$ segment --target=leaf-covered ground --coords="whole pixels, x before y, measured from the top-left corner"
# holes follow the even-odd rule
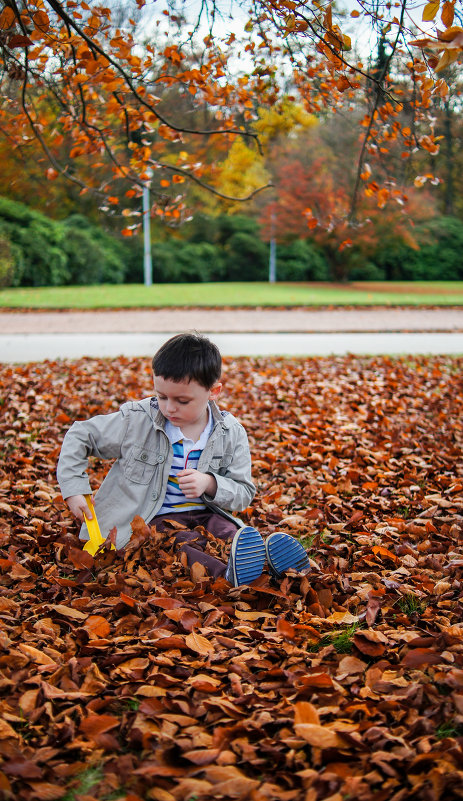
[[[116,409],[127,398],[148,395],[152,384],[146,360],[53,362],[1,368],[0,546],[0,797],[25,801],[116,801],[207,801],[211,799],[331,801],[463,798],[463,551],[462,360],[445,357],[402,359],[350,357],[300,360],[226,360],[223,403],[246,424],[250,437],[259,494],[245,516],[264,534],[280,529],[299,536],[311,554],[312,568],[308,576],[288,575],[278,587],[264,574],[252,588],[231,589],[223,578],[214,582],[195,570],[193,577],[172,550],[169,539],[135,520],[133,540],[123,553],[106,550],[94,560],[80,549],[75,528],[59,495],[54,475],[61,439],[71,420]],[[91,466],[96,486],[106,466],[96,460]],[[222,553],[222,544],[210,537],[210,551]]]

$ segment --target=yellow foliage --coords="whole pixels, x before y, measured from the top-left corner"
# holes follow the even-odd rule
[[[265,158],[254,144],[250,145],[241,138],[237,138],[232,145],[226,159],[217,171],[214,185],[222,193],[232,197],[245,198],[255,190],[267,184],[270,179],[270,175],[265,165]],[[302,105],[286,100],[269,108],[259,108],[258,117],[253,126],[264,152],[271,143],[277,139],[286,137],[317,125],[317,121],[314,116],[306,112]],[[232,213],[238,212],[243,209],[242,203],[227,204],[227,209]],[[216,205],[216,201],[211,198],[211,205]]]
[[[265,167],[264,159],[259,153],[256,147],[247,147],[249,146],[240,138],[235,140],[231,147],[228,155],[218,171],[214,186],[222,193],[228,196],[238,198],[244,198],[257,189],[268,183],[269,175]],[[238,212],[243,206],[239,203],[231,205],[227,203],[227,209],[232,212]],[[209,201],[216,204],[212,196]]]
[[[277,137],[289,135],[294,132],[298,132],[302,129],[306,129],[314,127],[318,124],[316,117],[308,112],[299,104],[284,99],[281,103],[275,105],[269,108],[260,108],[258,112],[259,117],[253,126],[259,135],[260,143],[264,146]]]

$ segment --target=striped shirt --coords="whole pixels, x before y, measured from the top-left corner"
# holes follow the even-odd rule
[[[175,513],[206,508],[201,498],[186,498],[180,489],[177,476],[179,472],[187,467],[197,469],[198,461],[213,428],[213,421],[210,409],[208,409],[208,421],[205,428],[196,442],[184,436],[181,429],[166,420],[165,431],[172,445],[173,451],[173,460],[169,476],[163,505],[157,514]]]

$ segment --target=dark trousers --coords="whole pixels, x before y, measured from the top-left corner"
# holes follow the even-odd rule
[[[215,578],[225,574],[226,564],[219,559],[204,551],[208,539],[198,531],[194,530],[196,526],[203,526],[206,530],[219,539],[231,542],[238,528],[233,522],[222,516],[207,509],[202,509],[177,513],[157,515],[150,521],[150,525],[156,526],[157,530],[161,532],[169,530],[168,521],[174,521],[185,526],[185,530],[176,530],[173,534],[176,544],[180,545],[180,550],[185,552],[189,566],[196,562],[204,566],[209,574]]]

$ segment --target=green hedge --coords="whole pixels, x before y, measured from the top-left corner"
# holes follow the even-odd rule
[[[93,225],[82,215],[74,215],[63,221],[55,221],[21,203],[0,197],[0,241],[8,244],[10,264],[6,280],[3,275],[1,246],[0,251],[0,283],[16,286],[53,286],[110,282],[121,283],[125,280],[128,249],[126,244],[113,235]]]
[[[0,197],[0,286],[44,286],[136,282],[143,282],[143,248],[141,236],[127,239],[95,225],[82,215],[75,214],[62,221],[55,221],[21,203]],[[251,218],[240,215],[222,215],[214,217],[199,214],[179,231],[154,230],[152,246],[153,280],[160,283],[231,281],[266,281],[269,269],[269,244],[262,241],[258,223]],[[349,280],[463,280],[463,221],[450,217],[438,217],[415,227],[415,237],[421,248],[417,250],[391,237],[366,259],[355,245],[343,254],[345,275]],[[277,281],[333,281],[328,256],[309,239],[277,245]]]
[[[368,269],[375,268],[377,277],[373,280],[463,280],[463,222],[459,219],[447,216],[441,216],[416,226],[414,234],[420,249],[414,249],[399,242],[393,244],[386,249],[380,247],[369,264],[364,266]],[[356,279],[371,280],[363,271],[356,269],[354,274]]]

